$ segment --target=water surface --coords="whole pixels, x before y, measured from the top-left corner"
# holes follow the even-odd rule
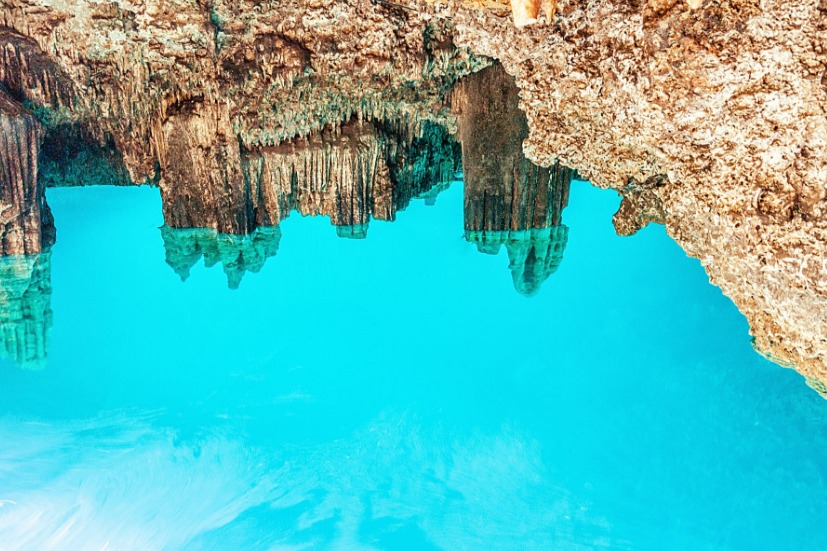
[[[232,290],[222,269],[195,264],[184,282],[166,262],[159,191],[148,188],[51,189],[47,195],[58,226],[58,241],[51,251],[51,324],[47,360],[34,366],[4,360],[0,366],[0,546],[1,550],[456,549],[827,549],[823,520],[827,515],[827,404],[795,373],[764,361],[750,349],[745,319],[660,227],[649,227],[630,239],[615,236],[610,222],[618,197],[575,181],[564,217],[569,230],[562,263],[531,299],[515,291],[506,250],[488,256],[464,239],[462,183],[426,201],[416,201],[392,223],[372,222],[367,239],[342,239],[326,219],[293,215],[280,224],[277,250]]]

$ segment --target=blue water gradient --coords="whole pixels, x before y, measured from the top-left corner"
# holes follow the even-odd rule
[[[563,220],[570,229],[562,266],[530,300],[515,292],[505,255],[483,255],[463,239],[461,183],[456,183],[430,207],[418,200],[393,223],[373,222],[366,240],[341,239],[327,219],[292,216],[282,223],[278,253],[231,291],[221,268],[196,266],[185,283],[164,262],[160,194],[151,188],[50,189],[47,194],[59,229],[52,256],[53,319],[48,363],[37,372],[4,361],[0,367],[0,550],[19,550],[534,549],[736,550],[827,549],[827,402],[807,387],[799,375],[763,360],[749,347],[748,325],[729,300],[710,284],[698,262],[685,256],[658,225],[629,238],[616,237],[611,226],[617,195],[575,182]]]

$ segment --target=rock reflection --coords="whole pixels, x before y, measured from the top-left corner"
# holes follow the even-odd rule
[[[27,369],[40,369],[45,366],[52,323],[51,296],[51,251],[47,250],[37,255],[15,255],[0,257],[0,357],[6,358]]]
[[[232,289],[237,289],[246,272],[258,273],[267,259],[276,255],[281,237],[281,232],[278,226],[256,228],[252,234],[243,235],[223,234],[211,229],[198,228],[188,229],[180,229],[163,226],[161,232],[166,252],[166,262],[184,281],[189,277],[191,269],[203,258],[206,266],[211,267],[220,262],[228,279],[228,286]]]
[[[428,122],[415,125],[354,120],[342,126],[271,147],[262,147],[244,153],[240,161],[245,191],[243,201],[234,201],[230,193],[227,205],[217,201],[211,189],[179,187],[162,188],[166,226],[162,229],[168,263],[185,280],[192,266],[203,256],[208,266],[222,262],[232,288],[237,288],[244,271],[258,271],[266,259],[275,255],[280,237],[278,224],[294,211],[307,216],[328,216],[339,237],[363,240],[367,235],[371,219],[391,221],[417,196],[432,202],[438,192],[447,188],[456,173],[460,158],[458,146],[444,127]],[[249,235],[245,229],[250,221],[253,229]]]
[[[43,184],[38,179],[38,164],[43,127],[34,114],[0,87],[0,255],[29,255],[39,253],[54,242],[55,233],[51,212],[46,203]]]
[[[567,203],[573,171],[559,164],[549,168],[539,167],[526,158],[522,150],[522,143],[529,133],[525,116],[519,109],[518,91],[513,80],[498,64],[463,79],[453,97],[453,108],[458,118],[459,137],[462,144],[462,162],[465,182],[464,223],[466,240],[477,245],[479,251],[488,254],[497,254],[503,244],[506,248],[515,288],[523,295],[530,296],[538,292],[541,284],[559,268],[568,237],[568,228],[562,224],[562,212]]]

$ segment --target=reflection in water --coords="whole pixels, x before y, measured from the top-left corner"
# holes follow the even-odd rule
[[[489,254],[497,254],[504,243],[508,253],[509,265],[516,290],[527,297],[536,294],[541,284],[560,267],[569,229],[561,222],[562,211],[567,204],[573,171],[559,164],[547,169],[535,165],[523,155],[522,143],[528,134],[527,120],[518,107],[518,90],[513,80],[499,64],[465,78],[454,93],[453,108],[457,113],[465,184],[464,223],[466,240],[477,245],[479,251]]]
[[[260,273],[252,292],[233,293],[196,278],[184,290],[157,257],[157,190],[58,190],[51,198],[59,218],[67,214],[62,247],[53,252],[55,302],[67,311],[55,320],[49,374],[6,369],[0,389],[0,544],[3,550],[146,549],[662,549],[721,549],[827,549],[823,533],[812,529],[826,514],[827,417],[821,399],[803,391],[797,376],[762,362],[743,340],[747,325],[721,293],[708,285],[700,264],[691,264],[661,230],[620,242],[603,221],[617,208],[615,198],[584,185],[571,190],[587,207],[566,212],[579,229],[577,245],[601,255],[569,255],[567,268],[574,273],[528,302],[508,288],[468,276],[482,269],[498,270],[455,236],[464,193],[455,188],[439,198],[441,205],[393,231],[409,248],[379,237],[360,244],[364,259],[334,278],[314,262],[343,267],[355,249],[325,235],[324,225],[302,219],[290,228],[309,227],[308,236],[278,244],[295,262]],[[614,285],[601,284],[600,269],[612,265]],[[133,209],[138,193],[153,200]],[[695,270],[690,281],[681,275],[687,265]],[[106,205],[113,216],[94,216]],[[111,200],[117,192],[129,206]],[[493,339],[515,345],[492,346]]]
[[[0,257],[0,356],[11,360],[26,369],[40,369],[45,365],[52,322],[51,297],[51,267],[50,263],[51,251],[47,250],[37,255],[16,255]]]
[[[226,257],[206,252],[205,243],[222,239],[238,248],[248,241],[226,237],[214,230],[174,230],[170,228],[211,227],[220,230],[228,219],[232,231],[245,226],[238,221],[253,220],[255,227],[275,227],[294,210],[306,216],[328,216],[340,238],[366,239],[371,218],[390,221],[416,197],[433,206],[439,193],[450,185],[460,164],[460,146],[444,127],[427,121],[417,124],[353,120],[343,125],[272,147],[260,147],[244,152],[239,162],[245,185],[245,201],[216,202],[211,191],[185,185],[162,188],[166,226],[163,230],[168,262],[185,280],[203,248],[209,266]],[[538,167],[524,156],[521,145],[529,132],[525,115],[520,111],[517,85],[499,64],[462,79],[452,94],[452,108],[457,118],[465,185],[465,237],[482,252],[495,255],[505,245],[516,290],[527,297],[538,293],[541,284],[560,266],[569,231],[560,219],[567,202],[573,171],[559,164],[550,168]],[[231,287],[236,288],[246,261],[231,254]],[[259,270],[266,255],[252,255],[252,264]],[[222,210],[211,214],[212,207]]]
[[[340,127],[272,147],[259,148],[246,152],[242,161],[242,171],[253,198],[245,203],[242,210],[252,208],[252,212],[239,212],[235,219],[255,218],[256,227],[249,236],[220,233],[213,229],[191,229],[209,223],[201,209],[209,198],[193,201],[193,190],[164,192],[164,212],[167,225],[162,230],[168,262],[184,280],[190,269],[203,254],[208,266],[222,261],[232,288],[237,288],[244,271],[258,271],[266,258],[275,255],[280,237],[278,224],[294,211],[307,216],[328,216],[339,237],[357,239],[366,238],[371,218],[393,222],[398,211],[404,210],[413,198],[422,197],[433,202],[436,193],[447,188],[453,179],[459,163],[459,152],[456,143],[443,127],[426,122],[416,127],[353,121]]]
[[[515,288],[521,295],[532,296],[538,292],[541,284],[553,274],[560,266],[567,240],[568,230],[567,226],[556,226],[549,228],[522,230],[490,231],[466,231],[466,239],[477,246],[478,251],[487,254],[498,255],[501,245],[505,245],[509,260],[509,265]]]
[[[202,257],[207,267],[221,263],[231,289],[238,288],[245,272],[259,272],[268,258],[277,254],[281,235],[279,223],[295,210],[305,216],[328,216],[339,238],[366,239],[371,219],[390,221],[416,197],[433,206],[438,194],[449,187],[462,163],[465,180],[464,223],[466,239],[486,254],[497,254],[504,244],[516,290],[527,297],[537,293],[542,283],[560,266],[569,231],[560,218],[567,203],[572,171],[558,164],[548,169],[534,165],[522,154],[522,142],[529,133],[525,117],[518,107],[518,93],[514,80],[497,64],[462,80],[453,91],[451,103],[458,122],[458,136],[452,136],[445,127],[431,122],[354,121],[276,146],[243,150],[235,171],[243,183],[226,181],[232,192],[199,187],[197,178],[161,186],[165,223],[161,230],[167,262],[184,281]],[[0,275],[3,354],[29,369],[44,365],[51,321],[48,252],[39,256],[4,258]],[[83,173],[95,174],[95,181],[124,181],[118,158],[105,151],[72,151],[70,135],[45,147],[44,163],[53,157],[89,160],[87,167],[54,171],[54,183],[77,184]],[[48,245],[54,241],[50,215],[46,216],[42,241]],[[112,171],[111,179],[99,175]],[[222,233],[222,227],[235,233]]]
[[[203,257],[206,267],[221,263],[228,280],[228,284],[231,289],[237,289],[246,272],[258,273],[267,259],[276,255],[281,237],[281,232],[278,226],[256,228],[252,234],[242,235],[222,234],[210,229],[200,228],[180,229],[163,226],[161,232],[166,252],[166,262],[184,281],[189,277],[191,268]]]

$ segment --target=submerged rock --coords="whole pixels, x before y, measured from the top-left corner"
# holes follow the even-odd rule
[[[498,65],[494,65],[464,79],[456,89],[453,100],[453,109],[457,114],[464,175],[464,222],[466,239],[486,254],[497,254],[504,244],[509,255],[509,265],[516,290],[527,297],[538,293],[541,284],[559,268],[568,236],[568,228],[562,224],[562,212],[568,202],[569,189],[573,171],[557,163],[551,169],[538,166],[525,157],[521,144],[528,134],[528,125],[524,114],[518,108],[518,92],[513,79]]]
[[[562,262],[568,236],[568,227],[563,225],[553,227],[522,230],[488,231],[466,231],[465,236],[468,241],[475,244],[480,252],[493,255],[498,254],[502,245],[506,248],[515,289],[522,295],[530,297],[539,292],[541,284],[556,272]]]
[[[243,197],[224,193],[217,202],[218,190],[228,188],[212,183],[204,187],[177,186],[163,191],[165,219],[181,226],[176,228],[165,225],[162,231],[167,250],[167,261],[184,280],[188,277],[190,269],[203,255],[208,266],[220,261],[229,269],[225,256],[218,254],[217,244],[243,249],[249,244],[258,244],[262,233],[272,238],[279,225],[293,210],[303,215],[329,217],[340,238],[365,239],[371,218],[390,221],[417,196],[445,189],[453,179],[459,162],[457,144],[443,127],[425,122],[414,136],[402,130],[356,120],[333,130],[317,133],[272,147],[256,148],[237,160],[241,166],[222,170],[241,170],[246,185]],[[227,271],[232,287],[237,287],[246,263],[231,261],[233,276]],[[215,230],[215,226],[238,231],[251,229],[250,233],[228,233]],[[277,239],[271,253],[256,258],[264,259],[275,254],[278,243]],[[217,171],[204,177],[222,177],[226,172]],[[190,228],[200,224],[207,228]]]
[[[189,277],[191,269],[203,258],[206,266],[211,267],[220,263],[227,277],[229,289],[237,289],[246,272],[256,273],[261,270],[267,259],[276,255],[281,237],[280,227],[258,227],[250,234],[243,235],[223,234],[208,228],[199,228],[181,229],[162,226],[161,233],[166,253],[166,262],[184,281]]]
[[[51,299],[51,251],[47,249],[42,253],[34,255],[13,255],[0,257],[0,357],[6,358],[27,369],[42,369],[46,364],[52,320]]]

